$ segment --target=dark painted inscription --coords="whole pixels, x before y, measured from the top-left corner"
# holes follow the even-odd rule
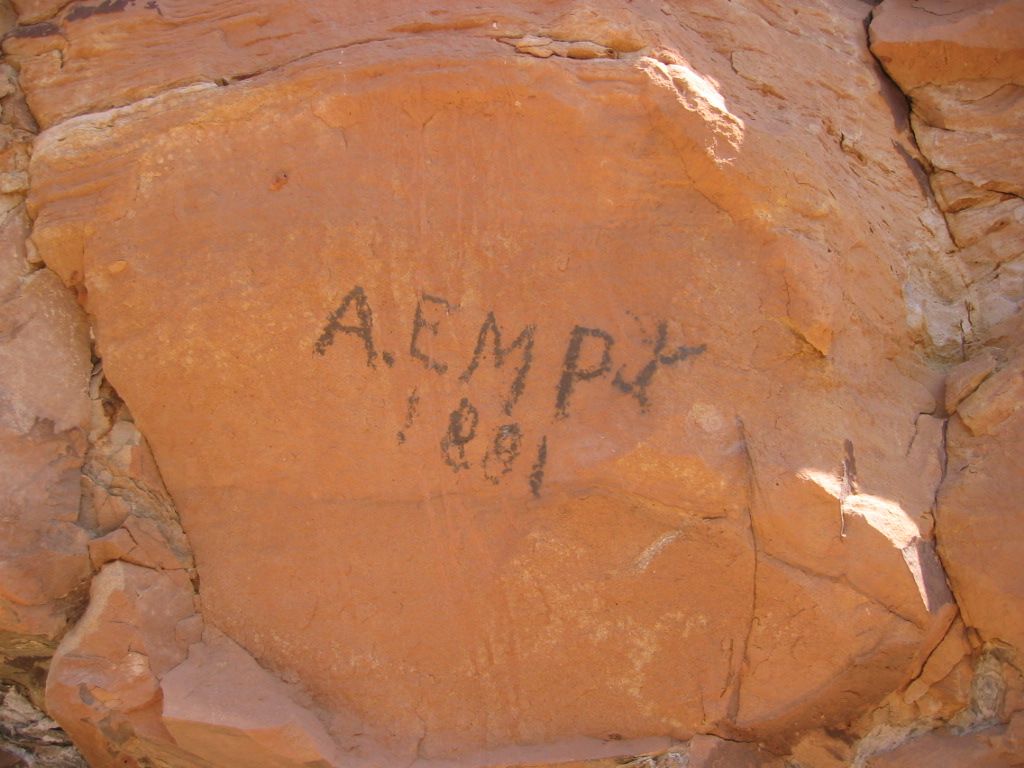
[[[483,469],[485,477],[493,483],[498,484],[503,477],[512,471],[512,465],[520,454],[522,438],[522,432],[519,424],[512,423],[499,426],[496,433],[491,447],[485,455],[483,461]]]
[[[374,347],[372,332],[373,321],[372,312],[363,288],[356,285],[346,296],[336,310],[329,318],[321,335],[314,345],[315,354],[324,355],[327,348],[333,344],[337,332],[352,334],[362,339],[367,357],[367,366],[375,368],[376,351]],[[341,323],[353,302],[355,302],[355,311],[359,324],[354,326]]]
[[[441,413],[449,413],[444,428],[432,421],[436,428],[445,430],[439,443],[442,460],[456,473],[476,467],[488,481],[497,485],[524,463],[519,461],[528,437],[521,424],[507,419],[525,393],[533,362],[539,327],[529,323],[510,341],[511,334],[504,334],[493,311],[488,312],[480,325],[472,354],[458,380],[464,387],[481,380],[476,373],[489,357],[494,370],[502,370],[514,355],[519,365],[509,364],[512,382],[499,399],[479,399],[483,413],[466,397],[461,397],[457,408],[449,412],[452,403],[441,404]],[[600,328],[575,325],[569,334],[555,388],[555,423],[568,418],[578,385],[607,377],[612,390],[636,400],[642,413],[647,413],[651,405],[651,387],[659,369],[675,366],[708,350],[706,343],[693,346],[669,344],[669,321],[658,321],[652,338],[640,323],[645,345],[652,350],[646,360],[640,358],[636,375],[627,376],[625,364],[614,368],[613,357],[616,342],[612,335]],[[379,355],[388,369],[399,363],[394,353],[376,350],[374,334],[374,316],[365,290],[357,285],[348,293],[328,319],[313,347],[314,354],[323,356],[341,333],[358,338],[369,368],[380,370],[375,362]],[[450,372],[449,364],[431,357],[429,338],[438,336],[441,321],[460,309],[442,297],[422,293],[418,298],[412,322],[409,357],[440,376]],[[536,458],[526,477],[532,494],[539,497],[549,458],[547,434],[542,436],[536,444]],[[399,446],[407,443],[414,423],[422,420],[420,386],[414,386],[406,401],[404,423],[396,435]]]
[[[407,408],[405,421],[402,429],[397,434],[399,444],[405,443],[406,438],[406,433],[412,426],[418,412],[418,408],[420,400],[418,392],[418,387],[414,387],[407,401]]]
[[[502,407],[506,415],[511,415],[512,409],[525,390],[525,381],[531,365],[536,326],[531,324],[524,328],[512,343],[504,349],[501,345],[501,331],[493,312],[489,312],[480,330],[473,357],[466,370],[460,377],[461,381],[468,383],[487,351],[488,337],[492,340],[491,351],[494,367],[501,368],[510,353],[518,349],[522,349],[522,363],[516,370],[509,394]]]
[[[425,367],[433,370],[440,374],[445,373],[448,368],[447,364],[440,363],[419,349],[418,342],[421,331],[425,328],[431,332],[435,337],[438,333],[439,321],[431,322],[427,320],[424,314],[423,303],[427,302],[443,306],[445,310],[445,314],[450,315],[453,309],[451,304],[443,298],[422,294],[422,301],[417,302],[410,345],[410,352],[411,356],[422,361]]]
[[[571,333],[563,365],[562,374],[557,388],[556,409],[556,418],[562,419],[567,418],[569,401],[577,382],[592,380],[608,373],[612,367],[611,349],[614,344],[614,338],[605,331],[594,328],[584,328],[577,325]],[[600,362],[587,368],[580,368],[580,360],[585,340],[589,338],[599,339],[602,346]]]
[[[448,430],[441,442],[441,452],[446,463],[456,472],[462,469],[468,469],[470,465],[465,456],[465,445],[476,437],[476,429],[479,422],[479,413],[466,398],[462,398],[459,408],[450,413]]]
[[[545,434],[538,448],[537,460],[532,467],[532,471],[529,477],[529,482],[532,494],[536,497],[539,497],[541,487],[543,483],[545,468],[547,461],[547,438]]]
[[[624,393],[631,395],[637,399],[643,411],[647,411],[650,403],[647,393],[648,388],[659,366],[669,366],[686,360],[689,356],[703,353],[707,347],[705,343],[694,347],[680,346],[668,354],[663,354],[667,343],[667,322],[658,323],[656,338],[654,344],[652,359],[646,364],[632,381],[625,380],[622,375],[624,367],[620,368],[616,373],[612,385]]]

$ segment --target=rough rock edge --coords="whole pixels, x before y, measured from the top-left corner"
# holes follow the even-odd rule
[[[430,34],[444,34],[475,29],[480,37],[516,46],[517,51],[540,57],[555,55],[571,59],[622,58],[636,59],[641,54],[655,52],[641,43],[633,30],[598,29],[594,36],[602,40],[567,39],[564,30],[528,29],[523,18],[512,15],[506,17],[489,8],[486,15],[386,26],[329,46],[304,50],[283,60],[253,68],[240,68],[214,76],[197,75],[175,82],[152,85],[134,97],[122,98],[80,109],[63,112],[59,118],[45,123],[44,128],[52,128],[72,118],[97,114],[130,106],[139,101],[160,96],[171,91],[198,86],[227,86],[278,70],[329,52],[338,52],[364,45],[400,40]],[[128,5],[135,5],[138,0],[65,0],[45,16],[23,14],[19,25],[3,37],[3,42],[25,40],[33,41],[52,40],[52,47],[35,48],[26,52],[5,49],[10,60],[18,62],[23,58],[37,58],[52,52],[63,60],[63,51],[70,44],[65,23],[100,13],[122,12]],[[548,44],[539,49],[528,44],[522,48],[517,42],[545,39]],[[153,1],[146,6],[159,10]]]
[[[0,758],[19,760],[14,764],[34,765],[40,768],[87,768],[85,761],[66,734],[53,720],[35,706],[10,683],[0,682]]]
[[[147,590],[185,612],[171,637],[153,637],[155,629],[138,617],[129,629],[140,642],[123,658],[105,654],[105,637],[118,621],[103,623],[104,599],[97,602],[78,593],[90,591],[88,581],[76,593],[64,630],[54,638],[7,637],[0,669],[0,765],[52,768],[144,764],[165,758],[172,765],[208,768],[215,763],[179,748],[160,720],[161,679],[186,668],[195,650],[235,648],[225,663],[222,649],[216,666],[242,670],[242,677],[255,678],[265,694],[254,698],[270,701],[301,698],[269,672],[261,669],[247,652],[210,626],[204,631],[198,603],[198,580],[190,547],[149,447],[125,404],[106,379],[95,345],[88,391],[90,415],[86,449],[80,475],[78,526],[89,535],[88,557],[92,565],[92,583],[105,597],[127,597],[127,605],[145,604]],[[28,191],[28,167],[32,139],[38,130],[19,87],[17,73],[4,57],[3,123],[14,127],[19,149],[0,170],[0,217],[22,208]],[[214,727],[247,747],[257,763],[275,759],[267,744],[276,727],[286,745],[293,743],[297,726],[326,740],[315,714],[294,703],[284,709],[289,718],[280,725],[258,722],[252,739],[244,724],[231,729],[218,721],[217,711],[231,711],[232,699],[221,695],[213,704],[213,719],[177,720],[178,727]],[[153,696],[140,712],[119,712],[118,696],[141,698]],[[168,657],[164,644],[181,649],[170,668],[153,670],[157,656]],[[28,242],[26,273],[45,269]],[[0,0],[0,16],[11,24],[10,0]],[[43,712],[46,707],[68,728],[67,732]],[[102,632],[88,623],[98,611]],[[60,691],[65,669],[73,683]],[[79,684],[85,679],[102,681],[100,686]],[[145,640],[154,641],[155,654],[149,654]],[[217,765],[235,766],[234,755]],[[191,699],[179,696],[178,705],[189,705]],[[83,646],[97,654],[75,654]],[[108,695],[114,696],[110,709],[105,706]],[[68,733],[74,733],[79,752]],[[271,707],[271,719],[280,707]]]
[[[56,646],[55,639],[33,636],[6,638],[0,665],[0,764],[14,766],[37,766],[41,768],[86,768],[86,762],[64,731],[40,709],[44,698],[42,691],[49,660]],[[1,124],[12,133],[12,141],[27,141],[37,128],[28,112],[13,69],[5,61],[0,64],[0,77],[3,83]],[[0,179],[4,180],[0,197],[0,219],[5,221],[23,206],[28,189],[28,153],[13,152],[0,169]],[[0,20],[9,21],[14,13],[9,2],[0,2]],[[81,613],[82,607],[74,604],[78,601],[69,597],[68,613],[71,620]],[[26,275],[44,267],[28,261],[25,265]]]
[[[849,764],[851,768],[866,768],[874,756],[889,753],[935,732],[942,732],[960,736],[981,732],[1007,723],[1014,712],[1007,712],[1004,703],[1012,677],[1018,682],[1024,673],[1018,651],[1000,642],[982,642],[968,625],[965,633],[971,645],[970,689],[967,704],[949,717],[922,716],[907,699],[907,692],[917,681],[912,682],[903,690],[892,693],[878,708],[861,719],[860,728],[866,733],[857,744]],[[1020,306],[1010,320],[990,327],[983,319],[978,295],[981,281],[965,275],[969,293],[966,297],[969,327],[964,328],[962,362],[951,366],[947,374],[946,420],[953,416],[961,404],[966,405],[981,386],[1006,369],[1005,339],[1006,327],[1020,318]],[[951,240],[962,253],[977,243],[959,245],[954,216],[965,211],[978,210],[991,205],[991,193],[974,187],[976,198],[948,202],[940,192],[941,185],[950,183],[948,177],[965,188],[973,186],[932,160],[916,133],[916,127],[929,127],[924,121],[911,120],[909,127],[931,184],[931,196],[942,215]],[[875,55],[879,65],[897,91],[907,99],[908,111],[912,112],[911,94],[904,91],[881,59]],[[951,480],[944,467],[942,479],[936,491],[936,503],[943,484]],[[868,28],[875,17],[876,9],[869,16]],[[943,449],[945,453],[947,437],[943,430]],[[948,632],[959,630],[956,623]],[[982,241],[994,232],[980,236]],[[952,596],[959,601],[951,585]],[[802,768],[814,768],[797,763]]]

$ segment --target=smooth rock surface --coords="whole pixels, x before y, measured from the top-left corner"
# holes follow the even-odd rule
[[[307,710],[293,703],[286,685],[261,668],[246,652],[220,633],[210,629],[203,641],[190,647],[187,658],[162,678],[162,721],[177,746],[216,766],[227,768],[239,765],[255,768],[276,768],[336,764],[335,746],[319,721]]]

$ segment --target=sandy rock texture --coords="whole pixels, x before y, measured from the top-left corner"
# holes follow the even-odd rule
[[[27,758],[42,766],[85,766],[80,756],[53,720],[44,715],[43,691],[50,659],[61,636],[81,612],[89,583],[88,534],[78,526],[81,472],[88,447],[87,433],[89,418],[87,383],[92,366],[87,324],[81,310],[60,280],[27,253],[26,240],[32,227],[23,205],[28,185],[28,162],[35,126],[23,101],[16,71],[6,64],[0,65],[0,447],[0,726],[0,765],[24,765]],[[0,24],[5,31],[15,20],[6,12]]]
[[[1019,742],[1006,746],[1001,726],[1019,704],[1018,682],[1006,690],[1006,679],[1019,681],[1024,635],[1024,592],[1021,587],[1020,544],[1024,539],[1022,448],[1024,441],[1024,362],[1021,347],[1024,340],[1019,309],[1024,296],[1020,277],[1024,264],[1024,155],[1024,45],[1024,2],[883,3],[871,26],[872,49],[910,98],[913,126],[930,171],[930,182],[967,270],[969,292],[966,299],[972,328],[960,362],[947,375],[945,406],[948,413],[947,475],[936,501],[938,549],[965,622],[978,641],[986,646],[992,700],[980,720],[993,734],[962,748],[978,757],[946,758],[966,764],[1019,765],[1023,760]],[[946,750],[948,741],[936,736],[922,742],[919,760]]]
[[[5,550],[0,572],[0,673],[62,725],[92,767],[623,764],[649,768],[1019,765],[1022,657],[1020,293],[1024,2],[912,0],[556,1],[419,3],[256,0],[17,1],[5,8],[6,131],[0,187],[11,203],[0,228],[4,304],[0,304]]]

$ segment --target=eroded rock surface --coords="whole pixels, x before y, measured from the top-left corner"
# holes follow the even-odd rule
[[[3,684],[0,688],[0,764],[8,767],[35,766],[42,768],[88,768],[86,763],[65,732],[50,718],[41,711],[12,684]]]
[[[1020,610],[1016,498],[993,499],[992,485],[1019,477],[1016,259],[1017,171],[990,148],[1014,149],[1020,2],[991,2],[979,8],[886,0],[873,14],[871,49],[911,102],[911,111],[867,48],[869,5],[851,0],[780,6],[772,2],[449,4],[443,11],[406,3],[19,2],[4,46],[33,112],[11,109],[23,132],[38,120],[28,187],[31,254],[50,269],[33,272],[12,255],[6,286],[68,306],[65,316],[11,303],[9,329],[44,318],[39,334],[77,333],[79,355],[36,392],[26,377],[11,380],[11,420],[63,406],[62,513],[33,500],[11,530],[43,530],[69,564],[48,557],[47,578],[14,561],[1,586],[31,583],[48,625],[16,629],[53,657],[44,702],[94,766],[526,764],[636,756],[636,766],[876,766],[986,728],[987,759],[1016,745],[1011,716],[1019,707]],[[13,150],[8,186],[23,195],[28,149]],[[24,213],[2,231],[15,257],[30,233]],[[60,345],[32,340],[23,356]]]
[[[961,246],[972,280],[971,317],[980,332],[965,350],[966,361],[952,370],[947,382],[947,408],[954,412],[949,425],[949,474],[938,503],[941,552],[966,620],[988,641],[1024,648],[1024,623],[1018,551],[1024,532],[1019,500],[1022,489],[1020,462],[1024,417],[1021,411],[1024,377],[1019,306],[1024,297],[1016,277],[1024,263],[1022,180],[1024,176],[1024,155],[1019,151],[1024,121],[1024,49],[1019,42],[1024,31],[1024,3],[1008,1],[980,4],[886,2],[872,25],[873,48],[911,99],[915,132],[933,169],[931,181],[957,244]]]
[[[26,754],[42,765],[71,765],[76,754],[54,723],[40,712],[49,659],[65,629],[81,615],[91,573],[87,552],[88,534],[78,526],[80,473],[88,446],[89,405],[86,386],[92,365],[87,323],[72,295],[51,272],[29,257],[25,243],[31,227],[24,206],[31,135],[16,72],[5,64],[0,67],[0,452],[0,699],[0,763],[20,766]],[[0,25],[5,31],[13,21],[8,13],[0,12]]]

